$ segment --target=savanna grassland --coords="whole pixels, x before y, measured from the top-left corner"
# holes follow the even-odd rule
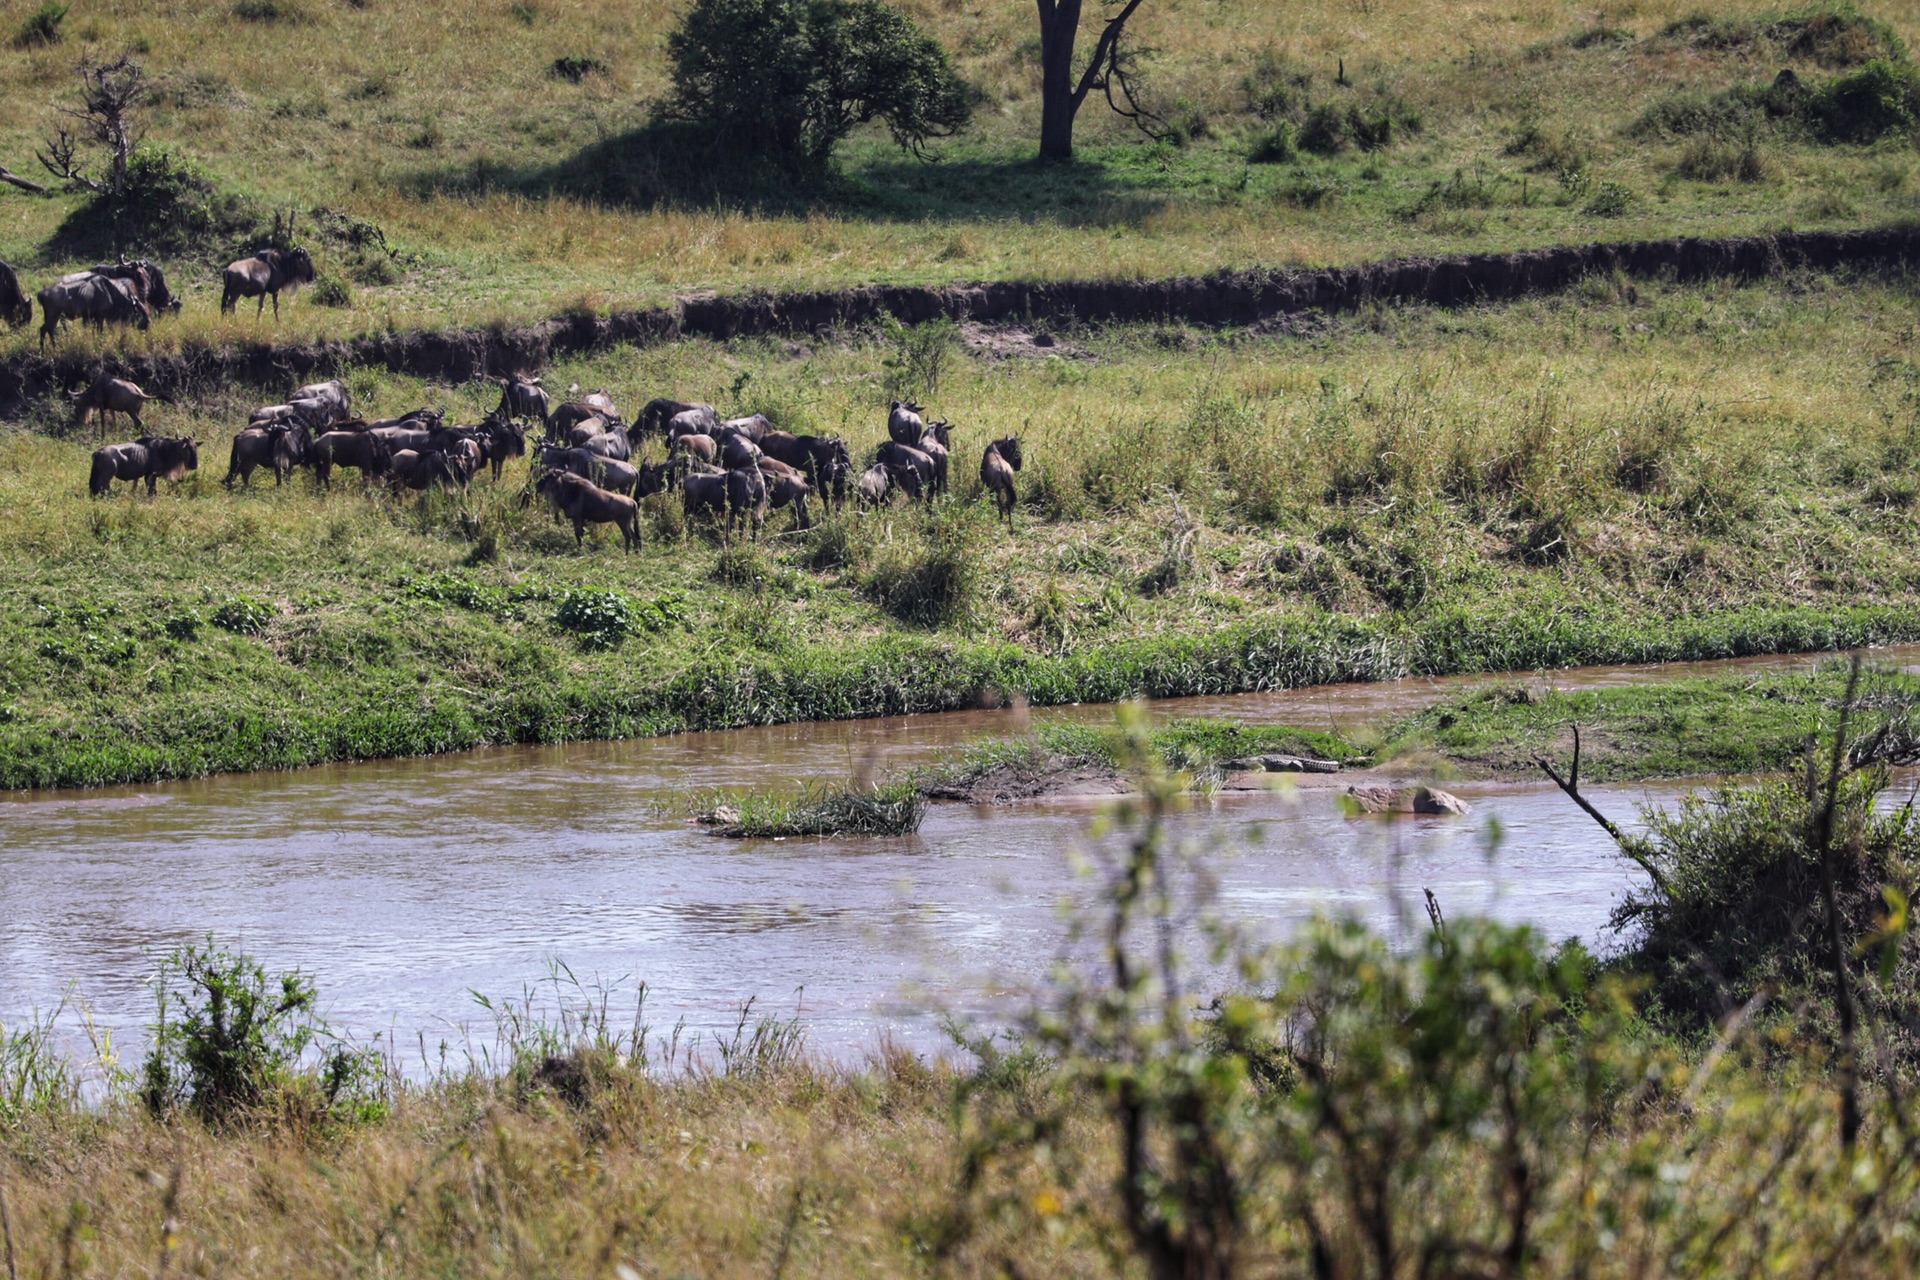
[[[1237,266],[1346,263],[1391,256],[1633,237],[1875,225],[1912,216],[1916,194],[1910,127],[1840,139],[1706,107],[1731,87],[1768,82],[1785,66],[1816,87],[1901,51],[1920,31],[1903,6],[1791,11],[1751,0],[1714,6],[1709,20],[1688,3],[1381,3],[1276,5],[1246,0],[1168,0],[1145,5],[1136,21],[1147,99],[1175,140],[1149,143],[1096,99],[1081,113],[1079,164],[1036,167],[1038,68],[1032,7],[1013,0],[905,3],[976,89],[975,123],[923,165],[871,134],[850,140],[828,180],[715,188],[699,163],[661,156],[646,119],[668,84],[664,37],[681,13],[676,3],[599,6],[572,0],[406,5],[257,0],[239,4],[105,0],[73,8],[55,41],[13,49],[0,95],[0,161],[24,175],[74,87],[77,59],[132,51],[160,84],[144,136],[198,164],[217,187],[266,209],[299,210],[329,287],[294,305],[280,333],[307,334],[536,318],[566,308],[609,309],[692,290],[1011,278],[1177,275]],[[0,253],[38,279],[103,251],[59,232],[80,198],[6,191],[0,198]],[[187,315],[133,344],[252,335],[254,326],[213,315],[218,265],[250,245],[245,225],[160,257],[189,288]],[[593,61],[577,81],[550,71],[561,57]],[[24,23],[30,6],[13,4],[6,26]],[[369,224],[398,255],[368,245]]]
[[[798,534],[781,511],[755,546],[687,527],[675,496],[647,500],[637,555],[601,529],[583,547],[525,498],[525,462],[461,495],[369,496],[347,472],[323,495],[304,474],[278,491],[263,472],[250,492],[222,490],[226,444],[247,403],[243,391],[211,385],[149,410],[156,428],[200,433],[202,470],[157,498],[86,497],[87,441],[56,407],[0,443],[3,699],[0,727],[6,786],[103,782],[473,746],[968,706],[1020,693],[1042,703],[1229,690],[1426,671],[1472,671],[1834,647],[1920,635],[1914,556],[1920,473],[1912,295],[1906,285],[1806,277],[1763,286],[1663,287],[1599,280],[1568,296],[1460,312],[1384,310],[1308,337],[1213,336],[1170,327],[1064,331],[1053,348],[954,345],[943,349],[931,406],[958,424],[954,494],[932,508],[837,514]],[[881,436],[889,381],[907,376],[901,340],[853,332],[834,340],[678,344],[613,352],[554,372],[632,403],[651,393],[714,397],[725,411],[763,411],[789,429],[843,433],[860,458]],[[357,406],[385,414],[434,398],[473,418],[497,391],[433,388],[364,370],[350,374]],[[1026,445],[1020,509],[1009,527],[993,519],[975,474],[984,441],[1016,431]]]

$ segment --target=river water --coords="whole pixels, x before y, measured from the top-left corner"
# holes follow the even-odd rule
[[[936,805],[916,837],[732,842],[711,837],[683,820],[693,795],[930,763],[983,736],[1013,734],[1028,722],[1020,711],[997,711],[774,727],[548,748],[515,748],[85,792],[17,793],[0,800],[0,1024],[14,1025],[74,992],[123,1043],[135,1042],[153,1007],[145,982],[159,955],[210,934],[278,969],[301,968],[317,980],[328,1017],[356,1035],[389,1034],[414,1072],[440,1041],[490,1040],[492,1024],[472,993],[511,998],[561,962],[589,985],[613,986],[629,1010],[637,982],[649,984],[648,1021],[709,1032],[731,1026],[742,1001],[802,1019],[819,1054],[855,1061],[887,1036],[924,1050],[941,1047],[937,1010],[1001,1020],[1059,953],[1062,903],[1086,892],[1067,855],[1088,845],[1096,802],[1055,800],[995,809]],[[1469,819],[1350,819],[1329,792],[1228,794],[1196,803],[1183,828],[1213,845],[1219,910],[1277,939],[1317,912],[1352,912],[1392,930],[1427,888],[1452,916],[1479,912],[1602,943],[1607,915],[1635,877],[1601,831],[1549,785],[1470,782],[1449,787],[1475,806]],[[1489,682],[1589,688],[1723,670],[1808,667],[1813,657],[1648,668],[1591,668],[1540,675],[1423,680],[1153,703],[1155,716],[1206,715],[1319,727],[1382,719]],[[1617,821],[1683,793],[1681,784],[1590,789]],[[1036,711],[1031,718],[1110,719],[1111,707]],[[1919,646],[1874,653],[1894,665],[1920,664]]]

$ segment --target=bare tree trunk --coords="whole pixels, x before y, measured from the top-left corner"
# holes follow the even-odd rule
[[[1042,77],[1042,114],[1040,155],[1043,160],[1067,161],[1072,159],[1074,122],[1081,99],[1076,96],[1073,60],[1083,0],[1037,0],[1040,22]]]

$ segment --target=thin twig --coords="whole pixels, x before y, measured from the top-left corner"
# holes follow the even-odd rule
[[[1543,757],[1536,757],[1536,763],[1560,789],[1603,828],[1621,850],[1650,876],[1658,890],[1670,899],[1673,895],[1665,877],[1648,856],[1638,841],[1628,835],[1604,815],[1579,792],[1579,771],[1581,755],[1581,739],[1578,725],[1573,725],[1574,750],[1569,775],[1564,779],[1552,763]]]

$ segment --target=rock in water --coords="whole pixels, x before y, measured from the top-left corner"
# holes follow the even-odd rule
[[[1448,792],[1423,786],[1402,788],[1367,787],[1355,786],[1349,788],[1347,794],[1362,811],[1368,813],[1407,813],[1437,815],[1467,815],[1470,811],[1470,805]]]

